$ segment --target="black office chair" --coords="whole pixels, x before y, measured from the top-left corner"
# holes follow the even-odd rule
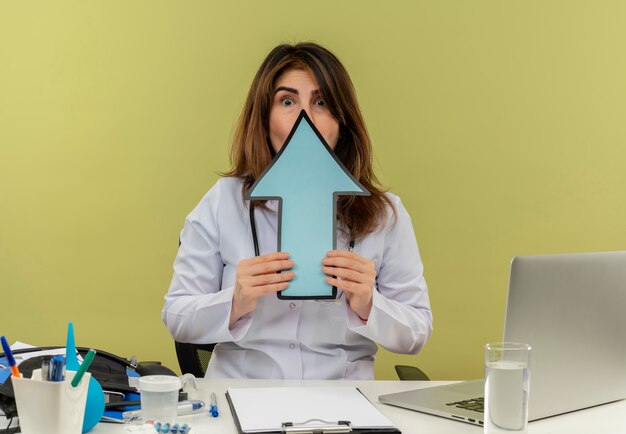
[[[216,344],[198,344],[184,343],[175,341],[175,345],[178,361],[182,374],[190,373],[199,378],[203,378],[205,375],[211,355]]]
[[[414,366],[402,365],[395,365],[395,369],[398,376],[400,380],[421,381],[428,381],[431,379],[423,371],[418,368]]]
[[[198,344],[184,343],[175,341],[176,352],[180,368],[183,374],[190,373],[199,378],[203,378],[205,374],[215,344]],[[396,372],[400,380],[423,381],[429,381],[430,379],[425,372],[414,366],[402,365],[395,365]]]

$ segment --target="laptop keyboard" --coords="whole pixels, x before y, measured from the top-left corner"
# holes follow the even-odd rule
[[[461,401],[453,402],[445,404],[449,406],[454,406],[458,408],[475,411],[480,413],[484,413],[484,397],[479,397],[477,398],[469,399]]]

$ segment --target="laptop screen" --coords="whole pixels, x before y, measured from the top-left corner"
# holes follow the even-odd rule
[[[512,260],[504,340],[528,343],[532,346],[529,413],[536,419],[626,398],[626,252],[605,252],[599,253],[523,256],[517,257]]]

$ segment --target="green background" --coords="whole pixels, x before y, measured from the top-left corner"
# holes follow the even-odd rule
[[[434,379],[462,379],[482,376],[482,344],[501,338],[510,259],[519,254],[620,250],[626,246],[626,25],[625,1],[318,1],[309,3],[288,1],[0,1],[0,335],[38,345],[64,344],[67,320],[74,320],[77,343],[178,368],[171,339],[160,317],[185,216],[228,166],[228,150],[235,122],[256,69],[269,50],[279,43],[312,40],[327,46],[341,58],[352,76],[375,148],[377,174],[402,199],[412,217],[429,286],[436,331],[418,356],[399,356],[381,350],[376,365],[377,379],[394,379],[393,363],[418,364]]]

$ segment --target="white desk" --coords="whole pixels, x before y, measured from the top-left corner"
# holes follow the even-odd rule
[[[190,399],[200,399],[209,404],[211,391],[218,395],[219,418],[212,418],[207,412],[179,417],[179,422],[187,423],[192,427],[191,434],[238,434],[224,393],[228,387],[254,387],[324,385],[343,385],[356,386],[405,434],[482,434],[481,427],[390,406],[378,402],[378,395],[443,384],[448,382],[377,381],[304,381],[262,380],[209,380],[201,379],[199,391],[190,391]],[[529,423],[529,434],[626,434],[626,400],[534,422]],[[90,433],[97,434],[118,434],[127,432],[124,425],[99,423]]]

